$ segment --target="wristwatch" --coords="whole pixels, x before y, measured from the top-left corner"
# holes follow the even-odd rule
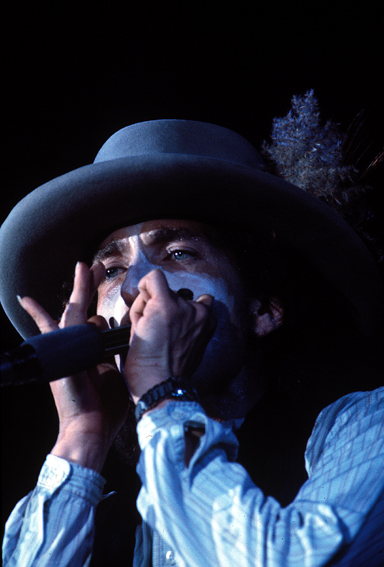
[[[198,396],[196,390],[179,378],[171,377],[155,386],[146,392],[139,400],[136,406],[135,412],[135,416],[138,422],[140,420],[144,412],[152,408],[165,399],[171,399],[175,401],[198,401]]]

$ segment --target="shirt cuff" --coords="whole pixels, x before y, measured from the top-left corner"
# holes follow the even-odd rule
[[[143,450],[153,436],[156,430],[164,428],[170,428],[172,433],[173,428],[177,429],[187,421],[194,420],[204,424],[207,418],[201,406],[196,402],[189,402],[171,401],[162,407],[150,412],[144,414],[138,424],[137,430],[140,446]]]
[[[138,424],[137,429],[139,442],[142,452],[149,445],[156,446],[161,439],[169,441],[173,447],[172,452],[175,460],[183,458],[185,447],[184,436],[185,426],[189,421],[202,426],[206,433],[200,439],[199,445],[189,464],[193,464],[206,451],[213,445],[225,445],[229,462],[236,460],[238,448],[238,442],[233,430],[239,427],[243,420],[233,420],[220,423],[208,417],[199,403],[193,402],[170,401],[167,405],[145,414]]]
[[[43,489],[51,495],[52,495],[60,488],[87,500],[93,505],[97,505],[101,498],[106,480],[100,474],[95,471],[67,461],[59,457],[49,454],[41,470],[38,481],[37,486]]]

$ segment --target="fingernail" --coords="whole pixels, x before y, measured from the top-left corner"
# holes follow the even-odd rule
[[[21,295],[16,295],[17,300],[19,304],[23,307],[23,302],[21,297],[19,296]]]

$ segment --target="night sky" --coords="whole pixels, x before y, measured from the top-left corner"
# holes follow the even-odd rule
[[[40,9],[35,3],[5,8],[5,29],[9,32],[3,48],[3,115],[5,119],[2,173],[1,223],[22,197],[46,181],[91,162],[104,141],[119,128],[139,121],[162,118],[180,118],[207,121],[234,129],[258,146],[268,138],[273,117],[286,115],[291,97],[313,88],[319,101],[322,117],[339,123],[343,131],[361,110],[366,109],[371,153],[384,143],[383,78],[383,44],[380,17],[360,4],[344,3],[348,11],[327,8],[323,3],[306,3],[304,8],[291,3],[266,5],[249,1],[225,3],[173,2],[86,3],[92,8],[54,2]],[[56,435],[55,411],[46,387],[32,385],[2,390],[3,514],[5,519],[18,499],[32,489],[45,456],[52,446]],[[1,312],[1,352],[17,346],[22,340]],[[372,202],[377,210],[377,223],[384,223],[384,200],[379,188],[372,193]]]

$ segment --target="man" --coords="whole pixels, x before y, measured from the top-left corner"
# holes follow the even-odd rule
[[[97,313],[89,321],[104,328],[132,323],[129,353],[80,375],[51,383],[60,421],[59,437],[43,468],[36,490],[18,505],[8,523],[4,547],[5,565],[85,565],[91,562],[95,509],[101,498],[103,483],[100,473],[112,443],[128,416],[129,394],[135,405],[141,451],[138,470],[142,485],[137,503],[143,522],[137,532],[134,565],[326,565],[379,565],[383,527],[383,389],[347,395],[327,408],[319,417],[307,448],[306,461],[309,478],[288,507],[265,495],[236,461],[237,441],[233,431],[278,383],[296,381],[306,371],[315,382],[326,373],[337,374],[349,356],[348,373],[356,363],[356,344],[362,356],[382,328],[383,293],[375,262],[361,241],[337,213],[304,191],[265,172],[261,157],[244,139],[230,131],[209,124],[181,121],[153,121],[124,128],[107,141],[93,164],[48,183],[26,198],[12,213],[2,229],[2,300],[8,315],[24,337],[36,332],[32,318],[42,333],[88,321],[88,310],[97,291]],[[59,308],[57,291],[76,265],[73,290],[59,323],[55,322]]]

